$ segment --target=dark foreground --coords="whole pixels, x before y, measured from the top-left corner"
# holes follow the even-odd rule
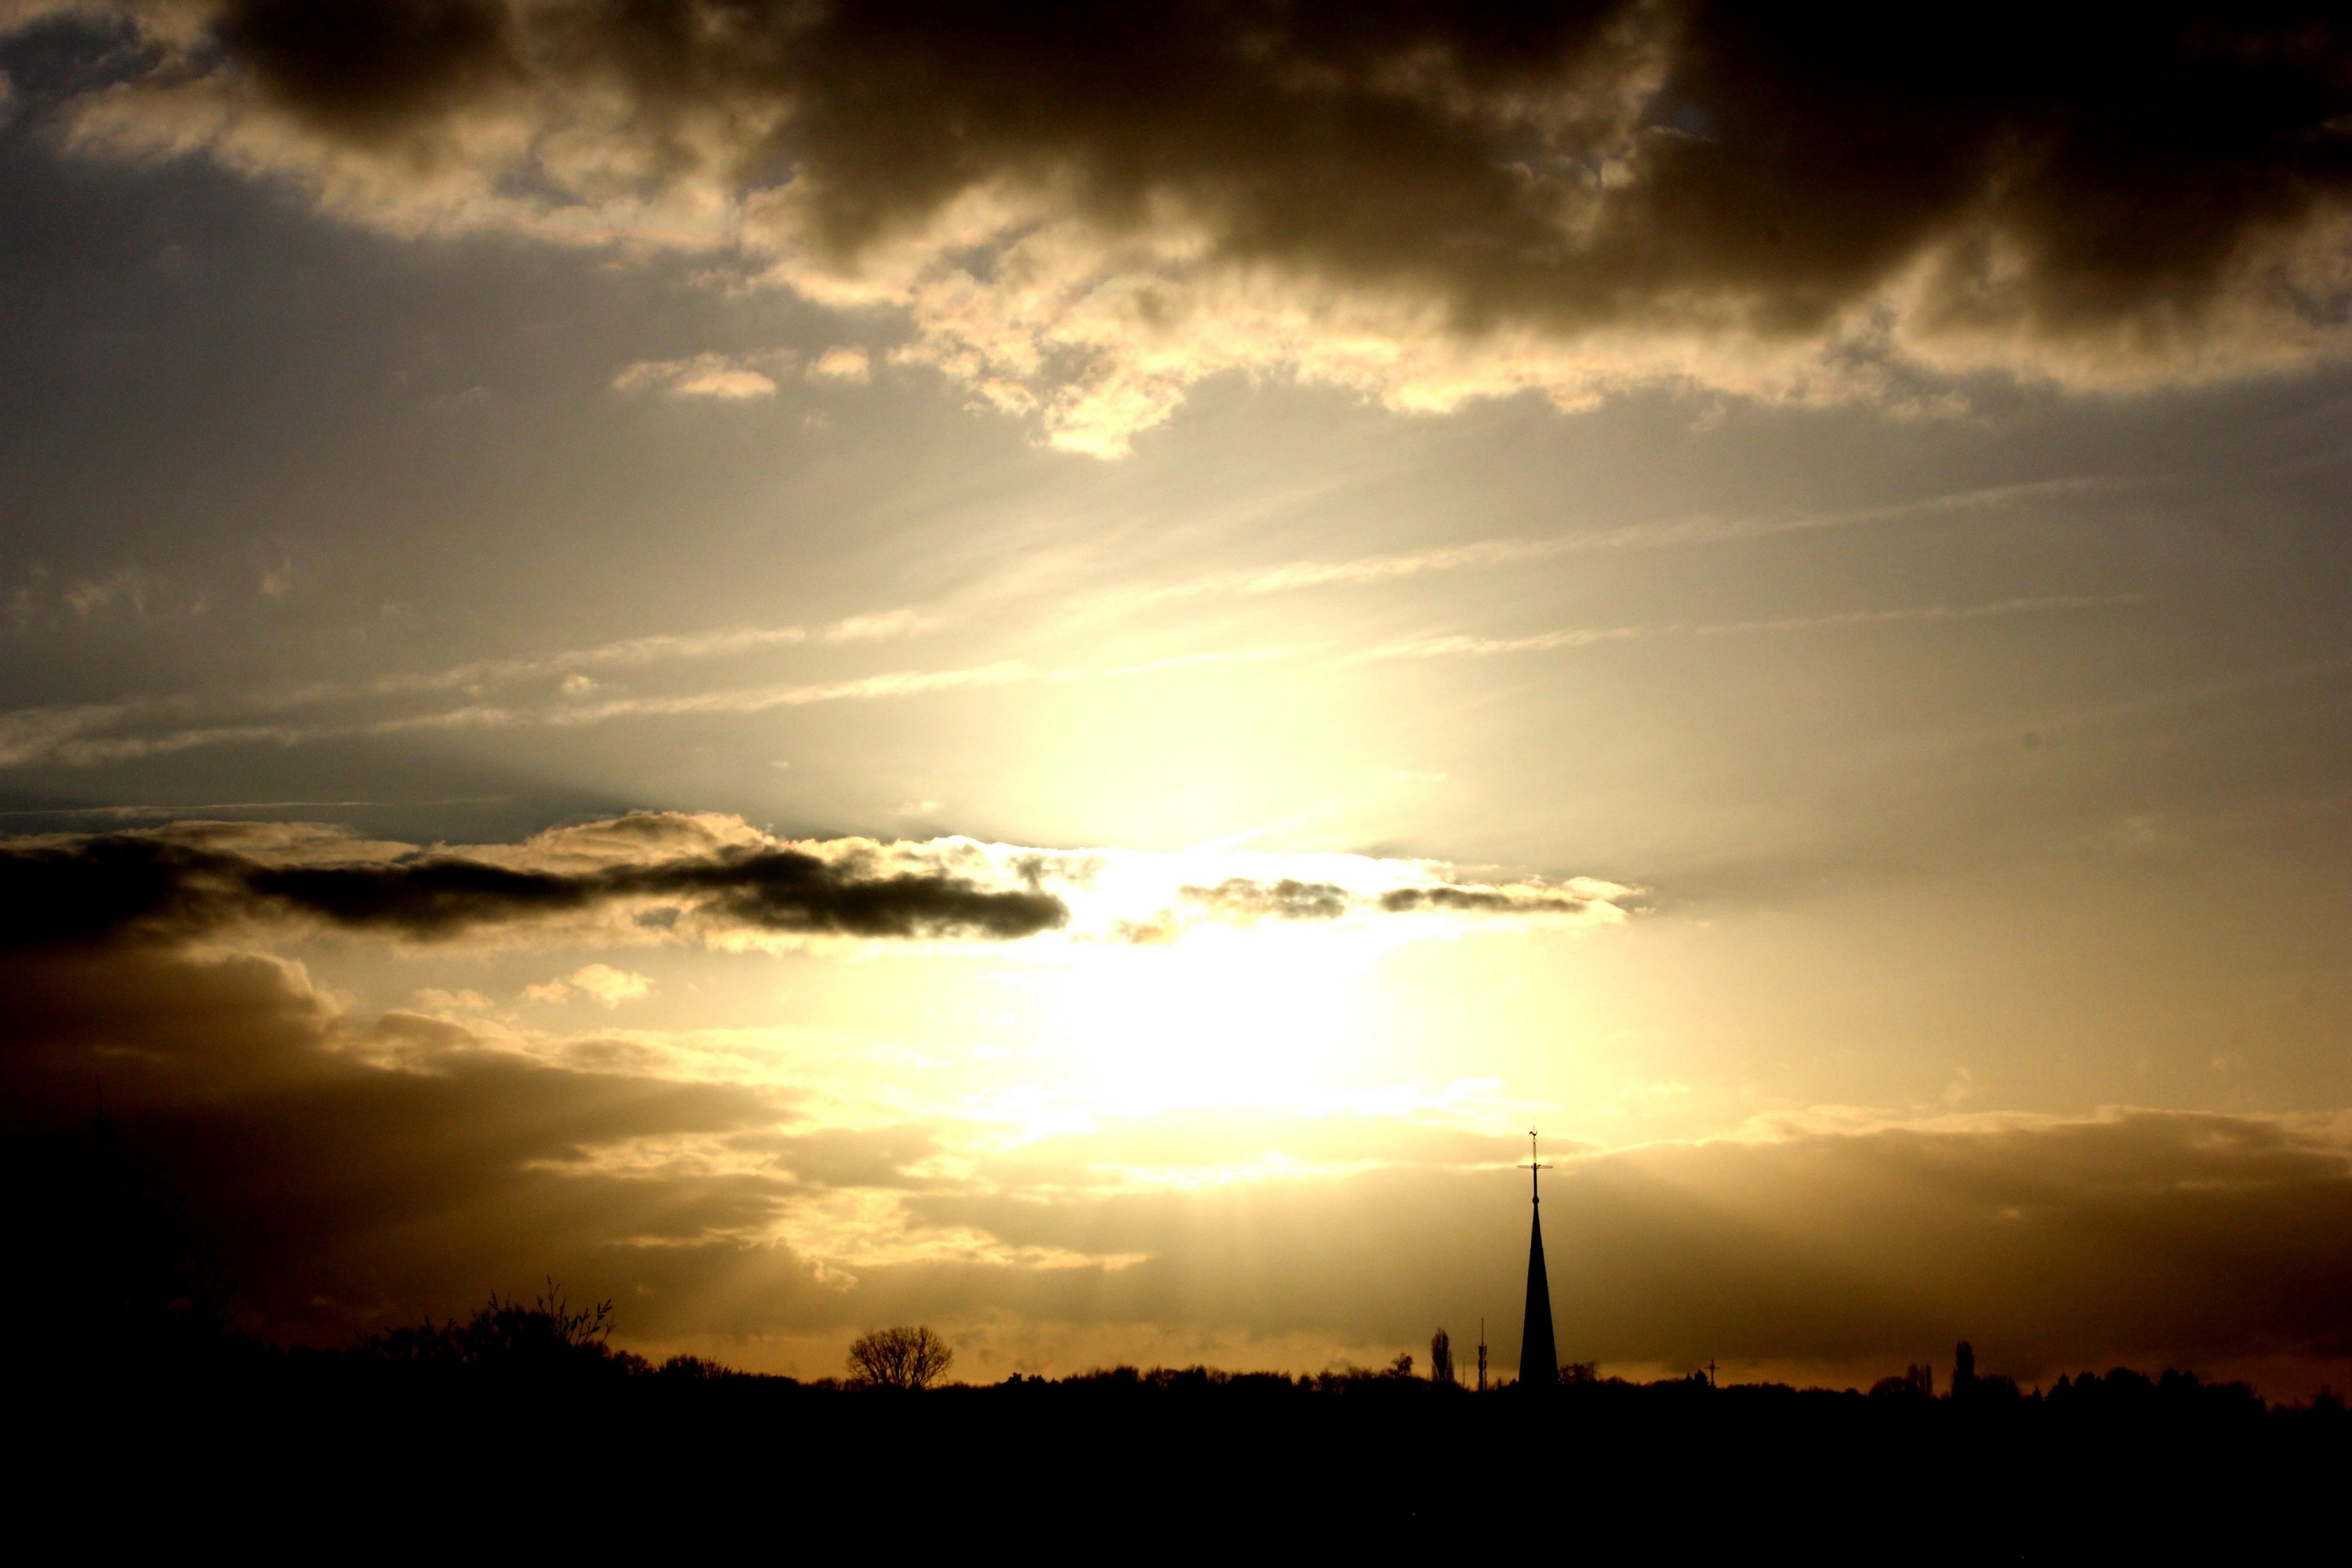
[[[1612,1382],[1486,1394],[1372,1375],[1305,1382],[1201,1373],[1117,1373],[913,1394],[810,1385],[685,1365],[498,1367],[372,1353],[287,1352],[244,1343],[118,1377],[37,1371],[15,1388],[11,1515],[19,1531],[62,1527],[81,1553],[161,1545],[336,1553],[755,1554],[898,1549],[928,1538],[985,1555],[1156,1556],[1259,1548],[1637,1553],[1645,1559],[1955,1562],[2236,1561],[2337,1538],[2352,1428],[2339,1406],[2269,1410],[2243,1390],[2123,1373],[2043,1395],[1953,1398]]]

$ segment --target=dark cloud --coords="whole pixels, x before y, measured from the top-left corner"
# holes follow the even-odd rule
[[[1571,402],[1636,376],[1691,380],[1769,395],[1895,395],[1903,374],[1991,368],[2079,384],[2135,385],[2295,365],[2340,348],[2352,150],[2352,33],[2331,6],[2172,5],[2117,14],[2020,5],[1771,7],[1666,0],[1537,7],[1395,1],[991,8],[886,4],[499,4],[495,0],[376,0],[330,7],[237,0],[145,14],[154,68],[139,88],[84,104],[83,144],[214,149],[236,166],[292,173],[343,214],[403,230],[486,224],[657,247],[738,247],[748,270],[820,296],[900,304],[917,321],[916,354],[1045,416],[1058,440],[1109,450],[1216,370],[1287,368],[1422,406],[1527,387]],[[1042,371],[989,337],[1000,331],[1076,362]],[[206,47],[153,18],[196,15]],[[926,292],[945,279],[973,328]],[[741,221],[712,228],[713,201]]]
[[[366,1028],[344,1020],[293,967],[247,955],[209,961],[142,948],[90,954],[0,955],[0,992],[9,999],[10,1025],[0,1039],[1,1117],[19,1180],[42,1177],[21,1164],[89,1121],[100,1107],[125,1143],[148,1162],[228,1281],[252,1328],[328,1341],[388,1313],[414,1319],[560,1267],[603,1279],[615,1248],[723,1241],[759,1229],[793,1183],[789,1168],[722,1173],[671,1169],[658,1181],[583,1163],[593,1152],[643,1138],[722,1137],[792,1122],[790,1098],[774,1090],[547,1066],[449,1026],[395,1016]],[[765,1262],[780,1296],[803,1272],[789,1253],[773,1248]]]
[[[1008,168],[1066,171],[1093,205],[1137,219],[1155,192],[1182,192],[1221,214],[1232,249],[1356,275],[1441,281],[1469,321],[1527,310],[1572,319],[1660,305],[1673,293],[1731,287],[1768,320],[1811,326],[1946,230],[1983,217],[2019,240],[2036,305],[2059,315],[2194,305],[2242,241],[2343,193],[2352,161],[2340,117],[2352,108],[2352,40],[2332,6],[2167,6],[2121,19],[2002,5],[1950,9],[1923,47],[1925,14],[1870,5],[1799,11],[1738,5],[1175,5],[1142,11],[1055,5],[999,10],[876,4],[508,7],[481,0],[373,0],[324,9],[283,0],[226,6],[215,34],[269,95],[326,132],[368,141],[424,132],[457,100],[573,76],[621,85],[645,108],[749,97],[793,106],[776,144],[818,179],[828,233],[852,248]],[[1552,188],[1549,163],[1627,157],[1617,195],[1582,181]],[[1593,220],[1581,246],[1559,226],[1566,216]]]
[[[622,822],[592,826],[578,834],[639,847],[644,858],[551,868],[515,865],[444,850],[385,857],[383,846],[351,845],[352,858],[332,860],[333,840],[306,837],[299,863],[280,862],[284,840],[268,829],[206,826],[0,842],[0,949],[85,943],[126,937],[179,940],[247,922],[304,922],[422,941],[618,911],[642,916],[687,910],[711,930],[882,939],[975,937],[1009,941],[1063,926],[1068,909],[1058,898],[1028,887],[992,888],[951,870],[885,862],[880,848],[852,847],[835,858],[779,847],[687,838]]]
[[[395,135],[405,126],[467,97],[490,89],[514,75],[507,19],[501,7],[468,0],[358,0],[326,7],[300,0],[243,0],[224,8],[215,25],[217,39],[236,57],[248,60],[272,94],[336,134],[364,140]]]
[[[1378,906],[1383,912],[1399,913],[1439,910],[1471,913],[1550,914],[1575,916],[1588,913],[1595,900],[1568,895],[1447,885],[1397,889],[1379,896]]]
[[[1213,885],[1183,885],[1177,889],[1180,907],[1161,910],[1141,919],[1116,919],[1108,928],[1115,940],[1139,946],[1165,945],[1181,940],[1188,928],[1200,920],[1247,927],[1262,920],[1318,922],[1337,921],[1353,912],[1380,915],[1444,914],[1538,921],[1602,921],[1622,918],[1624,909],[1615,901],[1633,891],[1611,884],[1589,883],[1593,897],[1558,892],[1539,885],[1437,883],[1393,889],[1381,893],[1359,892],[1332,882],[1233,876]]]
[[[626,893],[705,898],[721,918],[758,930],[835,932],[859,936],[905,938],[930,935],[971,935],[1004,939],[1031,935],[1065,925],[1069,911],[1060,898],[1033,889],[989,889],[966,878],[945,873],[875,873],[855,860],[844,865],[790,849],[734,854],[717,862],[653,867],[609,874],[616,889]]]

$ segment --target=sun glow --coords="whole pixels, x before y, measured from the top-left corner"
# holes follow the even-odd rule
[[[1367,932],[1343,931],[1260,928],[1246,930],[1202,929],[1169,946],[1102,947],[1076,955],[1060,983],[1054,1026],[1073,1082],[1113,1114],[1138,1115],[1202,1106],[1307,1106],[1327,1100],[1342,1084],[1360,1025],[1361,981],[1384,945]]]

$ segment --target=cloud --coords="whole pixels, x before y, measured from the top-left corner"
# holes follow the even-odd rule
[[[639,668],[672,662],[719,658],[782,647],[872,642],[917,635],[937,624],[935,617],[905,607],[812,626],[741,626],[689,634],[653,634],[552,653],[478,660],[434,670],[389,675],[364,681],[324,682],[260,689],[209,701],[194,693],[100,704],[62,705],[0,712],[0,769],[58,762],[79,766],[173,752],[217,744],[301,742],[423,728],[491,728],[548,721],[542,712],[477,704],[461,710],[381,721],[302,724],[278,722],[185,723],[207,706],[236,715],[283,713],[327,705],[481,689],[535,680],[553,680],[567,695],[581,696],[579,667]],[[910,672],[845,682],[764,687],[737,701],[764,700],[767,706],[897,695],[999,676],[1007,666],[987,671]],[[558,722],[574,724],[635,711],[632,705],[606,703],[592,710],[571,705]],[[107,733],[134,724],[154,725],[157,721],[178,721],[184,727],[144,734]]]
[[[1014,939],[1061,927],[1068,914],[1060,899],[1028,887],[986,885],[945,865],[952,854],[855,839],[802,846],[769,839],[733,822],[626,818],[508,848],[503,854],[367,844],[320,830],[263,825],[188,824],[152,831],[0,841],[0,949],[34,950],[132,940],[177,942],[249,926],[309,926],[419,942],[554,930],[695,935],[712,941],[768,936]],[[584,862],[577,845],[601,836],[622,849]]]
[[[1384,911],[1399,913],[1428,910],[1491,913],[1582,915],[1593,900],[1537,889],[1500,889],[1441,887],[1394,889],[1380,897],[1379,905]]]
[[[563,1002],[575,993],[584,994],[608,1009],[617,1007],[621,1001],[641,999],[651,992],[652,983],[646,976],[600,963],[584,965],[569,975],[526,986],[523,994],[526,1001],[547,1003]]]
[[[628,1304],[623,1331],[640,1345],[702,1337],[755,1363],[814,1338],[824,1372],[854,1327],[908,1317],[1017,1341],[1035,1369],[1188,1341],[1309,1371],[1358,1346],[1417,1347],[1435,1322],[1465,1331],[1484,1314],[1508,1370],[1527,1232],[1519,1142],[1512,1131],[1386,1113],[1173,1115],[1007,1143],[999,1130],[945,1120],[832,1122],[789,1088],[666,1077],[628,1040],[515,1041],[472,1025],[403,1012],[353,1017],[281,960],[124,947],[65,954],[0,953],[12,1024],[0,1046],[11,1175],[33,1184],[53,1176],[100,1084],[118,1134],[153,1165],[236,1285],[248,1327],[330,1343],[354,1329],[446,1311],[546,1273]],[[2352,1359],[2352,1148],[2341,1121],[2121,1110],[2086,1118],[1981,1118],[1555,1153],[1544,1211],[1561,1352],[1625,1371],[1725,1364],[1862,1377],[1974,1342],[1985,1368],[2030,1379],[2126,1362],[2287,1366],[2315,1383]]]
[[[67,585],[59,595],[78,616],[86,619],[95,612],[114,605],[127,605],[134,614],[144,615],[151,602],[161,595],[164,586],[152,576],[135,568],[126,568],[102,578],[80,581]]]
[[[2045,613],[2134,606],[2151,603],[2150,595],[2136,593],[2101,595],[2031,595],[1969,605],[1924,605],[1713,623],[1568,628],[1504,638],[1456,634],[1381,645],[1341,655],[1349,663],[1462,657],[1483,658],[1518,653],[1580,648],[1601,643],[1682,636],[1703,637],[1822,630],[1842,627],[1965,622]]]
[[[579,667],[639,668],[667,663],[723,658],[775,647],[887,640],[917,635],[937,625],[936,617],[904,607],[852,616],[815,626],[792,624],[730,627],[695,633],[656,633],[546,654],[479,660],[425,672],[388,676],[362,683],[314,684],[256,697],[262,705],[282,709],[350,699],[446,691],[572,675]]]
[[[336,828],[271,823],[190,822],[108,833],[0,838],[0,951],[46,952],[321,931],[399,942],[694,942],[729,948],[810,942],[1013,941],[1060,931],[1078,941],[1169,942],[1202,921],[1244,928],[1262,919],[1355,923],[1405,914],[1595,926],[1622,920],[1634,889],[1590,879],[1500,883],[1465,880],[1444,865],[1350,855],[1159,854],[1122,849],[1059,850],[946,837],[925,841],[782,840],[727,816],[641,813],[548,831],[517,844],[419,847],[353,837]],[[607,1004],[640,994],[641,977],[594,963],[535,998],[559,1000],[565,984]]]
[[[580,1279],[635,1247],[680,1243],[718,1247],[763,1228],[792,1180],[789,1167],[698,1172],[684,1162],[649,1175],[581,1167],[579,1153],[643,1140],[768,1136],[796,1120],[790,1095],[765,1086],[682,1083],[610,1068],[550,1064],[459,1024],[402,1012],[354,1020],[313,987],[300,967],[251,954],[199,958],[142,946],[62,954],[0,953],[0,985],[11,999],[12,1026],[0,1044],[0,1090],[8,1100],[8,1173],[19,1181],[54,1171],[101,1092],[110,1125],[162,1177],[168,1195],[236,1285],[248,1327],[332,1343],[362,1325],[445,1310],[549,1268]],[[762,1249],[763,1282],[781,1302],[809,1278],[785,1247]],[[102,1252],[125,1237],[72,1238]],[[44,1303],[17,1301],[19,1316],[37,1317]]]
[[[1117,666],[1039,668],[1016,659],[940,669],[908,669],[822,682],[795,681],[593,700],[599,683],[573,670],[554,683],[566,700],[551,704],[470,703],[360,721],[202,723],[142,733],[131,727],[163,718],[183,718],[201,707],[194,696],[0,712],[0,769],[55,763],[88,767],[229,743],[291,745],[425,731],[575,728],[635,719],[746,714],[835,702],[887,700],[952,690],[1154,676],[1209,667],[1262,663],[1297,657],[1303,648],[1275,647],[1193,652]],[[1976,621],[2031,614],[2132,606],[2152,602],[2144,593],[2020,596],[1981,604],[1909,605],[1730,622],[1562,628],[1509,638],[1453,633],[1341,651],[1333,656],[1341,664],[1551,651],[1632,639],[1789,633],[1837,627]],[[366,685],[321,686],[247,698],[244,706],[269,712],[372,695],[424,694],[449,689],[464,678],[481,683],[556,675],[566,663],[649,663],[811,641],[850,641],[893,636],[927,623],[910,614],[846,620],[824,628],[744,628],[692,637],[648,637],[548,658],[482,661],[427,675],[387,678]]]
[[[636,362],[615,375],[611,386],[619,391],[656,390],[674,397],[697,397],[730,401],[773,396],[777,385],[772,377],[730,356],[708,352],[684,360]]]
[[[1327,881],[1267,880],[1235,876],[1213,886],[1184,886],[1178,890],[1181,900],[1227,923],[1247,925],[1262,919],[1297,921],[1332,921],[1358,910],[1391,914],[1439,913],[1509,916],[1528,919],[1557,916],[1574,921],[1600,913],[1610,919],[1622,913],[1617,903],[1630,889],[1588,881],[1570,890],[1537,883],[1462,885],[1442,880],[1421,882],[1375,892],[1350,889]],[[1166,920],[1135,929],[1131,940],[1161,941],[1181,927],[1172,910]]]
[[[1699,0],[1641,0],[1525,14],[1399,4],[1173,4],[1145,14],[665,5],[370,0],[322,18],[297,0],[194,0],[126,9],[142,63],[62,110],[73,143],[99,155],[194,155],[300,186],[325,212],[400,234],[500,231],[632,254],[686,253],[724,285],[757,280],[828,305],[897,310],[912,332],[895,357],[932,366],[1067,449],[1115,455],[1216,374],[1296,376],[1418,411],[1524,391],[1571,408],[1641,383],[1932,411],[1972,374],[2121,391],[2291,370],[2344,353],[2352,42],[2331,10],[2185,6],[2125,18],[2011,7],[1846,14],[1830,26]]]
[[[1428,574],[1549,560],[1563,555],[1677,548],[2008,509],[2124,488],[2121,481],[2076,475],[2050,480],[1974,488],[1871,508],[1728,518],[1706,515],[1594,529],[1538,538],[1478,540],[1458,544],[1387,552],[1339,561],[1296,561],[1275,566],[1232,569],[1156,584],[1087,595],[1076,607],[1098,615],[1125,615],[1164,601],[1207,596],[1255,596],[1390,582]]]
[[[2340,1124],[2129,1110],[2083,1119],[2000,1119],[1568,1152],[1546,1184],[1544,1219],[1562,1355],[1629,1369],[1684,1370],[1709,1360],[1821,1372],[1938,1358],[1969,1337],[1991,1369],[2031,1379],[2125,1361],[2187,1363],[2271,1358],[2341,1365],[2352,1349],[2342,1325],[2352,1299],[2352,1245],[2306,1246],[2352,1216],[2352,1156]],[[1394,1160],[1336,1177],[1194,1187],[1113,1179],[1094,1190],[918,1194],[907,1206],[932,1223],[973,1226],[1024,1245],[1143,1253],[1150,1261],[1105,1272],[1084,1310],[1109,1319],[1410,1346],[1436,1323],[1494,1316],[1508,1365],[1527,1236],[1524,1184],[1507,1165],[1522,1150],[1503,1134],[1402,1155],[1416,1142],[1370,1118],[1328,1152]],[[1218,1159],[1220,1152],[1172,1129],[1108,1128],[1065,1146],[1021,1150],[1036,1174],[1117,1156],[1124,1143],[1194,1142],[1178,1157]],[[1243,1146],[1307,1148],[1323,1136],[1307,1126],[1254,1126]]]
[[[871,380],[870,357],[863,348],[836,346],[826,350],[808,366],[807,374],[811,380],[826,380],[862,384]]]
[[[59,755],[94,733],[135,718],[153,718],[157,710],[133,703],[65,705],[0,712],[0,766],[25,766]]]
[[[237,1287],[248,1327],[331,1342],[355,1328],[448,1310],[545,1273],[630,1304],[625,1331],[642,1345],[696,1339],[771,1364],[817,1340],[825,1371],[848,1329],[907,1317],[997,1333],[1037,1366],[1188,1341],[1302,1367],[1491,1316],[1507,1368],[1527,1224],[1517,1131],[1486,1102],[1409,1094],[1393,1108],[1184,1112],[1024,1136],[981,1109],[868,1102],[781,1082],[775,1067],[655,1032],[547,1037],[501,1022],[479,994],[420,991],[417,1010],[360,1016],[293,962],[225,942],[323,924],[358,938],[497,932],[586,904],[632,911],[599,930],[614,942],[645,935],[635,917],[666,906],[720,934],[765,923],[897,932],[1066,908],[1075,926],[1150,886],[1204,895],[1178,904],[1293,925],[1253,940],[1308,940],[1405,904],[1418,919],[1479,918],[1576,895],[1564,886],[1439,880],[1408,865],[1349,857],[1234,858],[1224,878],[1189,878],[1181,858],[1012,849],[965,842],[785,847],[730,817],[638,815],[558,829],[518,844],[425,851],[286,825],[187,825],[154,833],[0,842],[0,1110],[10,1175],[44,1191],[102,1093],[110,1124],[154,1167]],[[1727,1365],[1885,1371],[1972,1339],[1989,1369],[2031,1378],[2123,1361],[2272,1363],[2319,1380],[2352,1359],[2352,1124],[2336,1120],[2119,1110],[2087,1118],[1956,1117],[1917,1124],[1790,1118],[1738,1139],[1553,1151],[1544,1211],[1563,1353],[1628,1370]],[[643,977],[603,962],[572,970],[563,987],[625,999]],[[1366,896],[1378,879],[1419,877],[1412,900]],[[1038,905],[987,901],[1025,889]]]
[[[1213,887],[1185,886],[1179,893],[1186,901],[1209,908],[1228,919],[1332,920],[1346,912],[1352,900],[1346,889],[1328,882],[1303,882],[1289,878],[1272,882],[1233,877]]]

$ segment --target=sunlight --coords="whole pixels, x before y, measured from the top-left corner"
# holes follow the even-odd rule
[[[1107,1113],[1147,1115],[1185,1106],[1304,1106],[1328,1099],[1345,1077],[1349,1046],[1359,1026],[1360,981],[1381,951],[1381,943],[1358,931],[1203,928],[1168,946],[1097,947],[1073,952],[1058,988],[1051,1027],[1076,1090],[1098,1099]]]

